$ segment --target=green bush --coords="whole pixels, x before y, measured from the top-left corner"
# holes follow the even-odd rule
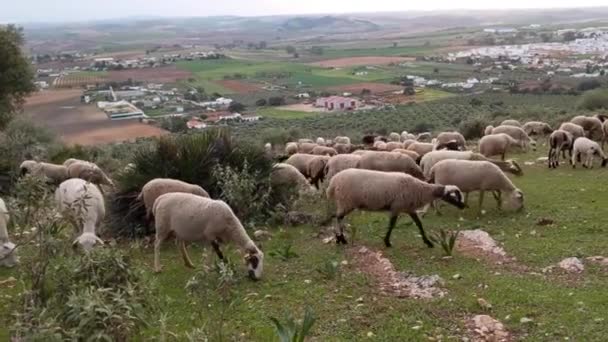
[[[603,109],[608,109],[608,89],[597,89],[592,91],[587,92],[584,94],[579,102],[579,108],[590,110]]]
[[[466,138],[464,139],[470,140],[477,139],[483,136],[485,128],[489,124],[488,121],[479,118],[475,118],[464,122],[460,124],[459,131]]]

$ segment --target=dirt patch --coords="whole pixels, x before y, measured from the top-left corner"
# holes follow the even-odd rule
[[[176,65],[167,66],[156,68],[135,69],[116,71],[110,71],[108,74],[108,79],[117,82],[130,80],[164,83],[169,83],[187,79],[192,76],[192,73],[184,70],[178,69]]]
[[[376,56],[368,56],[366,57],[354,57],[333,59],[327,60],[311,63],[311,65],[322,67],[335,67],[346,67],[362,65],[384,65],[394,63],[408,62],[412,62],[416,60],[415,58],[411,57],[398,57]]]
[[[368,82],[359,83],[347,85],[330,87],[326,88],[327,90],[337,92],[348,92],[354,94],[360,94],[363,89],[369,89],[373,94],[392,92],[396,91],[403,90],[403,86],[395,85],[378,83]]]
[[[384,257],[380,251],[375,252],[365,247],[351,247],[349,253],[353,258],[355,266],[361,271],[372,276],[383,294],[390,295],[402,298],[406,297],[411,298],[423,298],[427,299],[444,296],[447,292],[439,287],[443,284],[443,280],[437,275],[425,276],[417,276],[407,273],[396,271],[390,260]]]
[[[260,91],[261,89],[255,85],[246,82],[235,80],[222,80],[215,82],[223,87],[237,93],[250,93]]]
[[[72,89],[70,90],[45,90],[37,92],[32,95],[26,99],[25,108],[28,108],[50,104],[74,99],[79,98],[82,93],[82,90],[76,89]]]
[[[501,322],[487,315],[477,315],[466,322],[466,325],[471,337],[472,335],[471,341],[478,342],[507,342],[512,340],[509,333]]]
[[[69,144],[94,145],[117,142],[132,141],[140,137],[157,137],[168,133],[160,128],[131,120],[128,122],[116,123],[118,122],[108,120],[109,124],[87,130],[86,132],[78,133],[66,134],[62,136],[62,140]]]

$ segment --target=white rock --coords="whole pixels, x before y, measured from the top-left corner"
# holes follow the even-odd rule
[[[582,262],[579,258],[574,257],[570,257],[570,258],[563,259],[563,260],[559,262],[558,266],[563,269],[569,272],[578,273],[580,273],[584,271],[584,266]]]

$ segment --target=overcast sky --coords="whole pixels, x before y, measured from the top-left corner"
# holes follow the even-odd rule
[[[376,12],[418,10],[477,9],[525,8],[550,8],[608,6],[607,0],[513,0],[503,1],[481,0],[428,0],[418,1],[396,0],[257,0],[95,0],[0,0],[0,22],[6,22],[75,21],[83,21],[95,19],[107,19],[137,16],[205,16],[228,15],[251,16],[285,14]]]

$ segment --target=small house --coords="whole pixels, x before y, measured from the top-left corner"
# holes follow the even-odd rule
[[[356,99],[338,96],[329,96],[331,97],[320,98],[316,100],[315,105],[316,107],[320,107],[324,108],[329,111],[336,110],[352,110],[356,109],[359,105],[358,101]]]

